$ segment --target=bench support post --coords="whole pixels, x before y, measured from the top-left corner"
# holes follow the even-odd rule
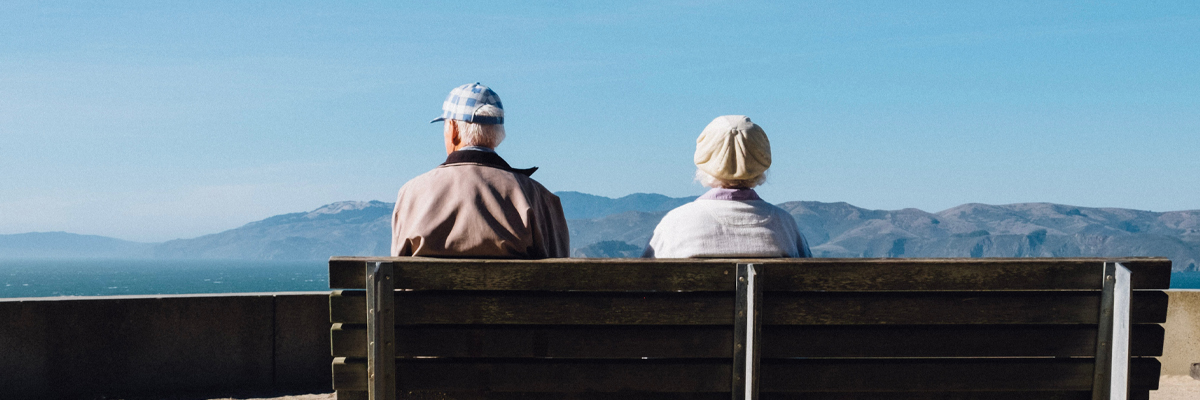
[[[759,375],[760,375],[759,350],[761,287],[754,264],[737,264],[737,273],[734,328],[733,369],[732,400],[757,400]]]
[[[1093,387],[1093,400],[1127,400],[1129,392],[1129,336],[1131,327],[1130,310],[1131,287],[1130,283],[1131,271],[1119,263],[1107,261],[1104,266],[1103,283],[1100,308]]]
[[[392,400],[396,399],[395,350],[395,333],[393,264],[386,262],[367,262],[366,267],[368,366],[368,387],[370,400]]]

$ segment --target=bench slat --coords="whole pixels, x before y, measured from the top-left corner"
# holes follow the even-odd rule
[[[416,324],[507,324],[618,325],[732,325],[733,295],[719,292],[649,293],[430,291],[396,291],[396,323],[401,325]],[[840,293],[776,292],[763,295],[763,324],[768,325],[855,325],[990,324],[1097,324],[1099,292],[1069,291],[1060,292],[1036,291],[1032,292],[854,292]],[[337,291],[330,296],[331,323],[365,323],[365,295],[360,291]],[[1166,319],[1167,295],[1160,291],[1140,291],[1132,293],[1132,323],[1162,323]]]
[[[1092,400],[1091,392],[1071,391],[1052,391],[1018,392],[1007,391],[1005,392],[900,392],[851,392],[790,394],[780,393],[762,393],[759,397],[765,400],[945,400],[949,399],[962,400],[1012,400],[1016,398],[1023,400]],[[525,393],[513,392],[508,393],[484,392],[404,392],[399,394],[398,398],[408,400],[728,400],[729,393],[634,393],[630,392],[616,393]],[[1130,393],[1129,400],[1149,400],[1149,390],[1135,390]],[[359,397],[346,397],[352,400],[359,400]]]
[[[551,290],[618,291],[734,291],[732,273],[737,264],[732,260],[553,259],[549,260],[460,260],[417,258],[339,258],[330,260],[330,287],[334,289],[360,289],[364,287],[364,264],[368,259],[393,261],[396,266],[397,288],[424,290]],[[949,291],[980,290],[1022,290],[1099,289],[1105,259],[1096,258],[1078,259],[776,259],[754,260],[760,267],[765,291],[791,290],[834,291],[932,290]],[[1132,288],[1137,289],[1166,289],[1169,285],[1170,260],[1161,258],[1134,258],[1121,261],[1132,271]]]
[[[776,360],[763,360],[760,391],[764,393],[857,392],[1036,391],[1090,391],[1093,368],[1089,359],[1001,359],[979,360],[936,359],[848,360]],[[632,360],[614,361],[522,360],[397,359],[397,386],[399,391],[426,391],[559,392],[728,392],[730,388],[728,361]],[[1131,364],[1131,386],[1137,390],[1157,389],[1160,365],[1154,358],[1135,358]],[[361,390],[365,385],[365,364],[335,363],[335,390]],[[349,371],[353,367],[362,371]]]
[[[775,360],[764,362],[761,388],[765,391],[798,393],[830,391],[958,391],[989,390],[1091,390],[1094,371],[1091,359],[1044,359],[1024,360],[1020,359],[964,360],[930,359],[912,360]],[[1155,358],[1133,358],[1130,364],[1130,388],[1158,389],[1160,365]]]
[[[369,395],[367,391],[351,391],[341,390],[335,392],[335,400],[369,400]]]
[[[731,358],[732,328],[719,326],[528,326],[528,325],[397,326],[397,357],[432,356],[444,357],[523,358]],[[1092,357],[1095,352],[1096,327],[1067,325],[1033,326],[985,326],[952,325],[948,326],[772,326],[763,329],[762,358],[805,357],[842,358],[878,357],[1025,357],[1058,356]],[[335,357],[366,357],[366,331],[363,325],[337,325],[331,331]],[[1130,352],[1134,356],[1158,356],[1162,354],[1163,328],[1156,324],[1133,325]]]

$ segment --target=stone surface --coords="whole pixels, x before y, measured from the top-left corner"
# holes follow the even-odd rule
[[[1169,302],[1167,321],[1165,325],[1164,354],[1159,359],[1162,364],[1162,375],[1188,376],[1191,372],[1193,363],[1200,363],[1200,290],[1168,290]]]

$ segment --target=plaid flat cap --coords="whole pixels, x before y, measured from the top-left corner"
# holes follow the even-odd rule
[[[485,105],[491,105],[503,110],[502,104],[497,94],[489,88],[477,83],[462,85],[452,90],[443,104],[443,111],[442,115],[430,122],[436,122],[451,119],[482,124],[503,124],[503,117],[483,116],[474,115],[479,108]]]

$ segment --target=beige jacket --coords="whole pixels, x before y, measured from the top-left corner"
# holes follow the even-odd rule
[[[461,257],[468,258],[544,258],[569,257],[570,248],[567,225],[559,198],[528,176],[534,171],[513,169],[496,154],[477,151],[457,151],[450,155],[446,163],[408,182],[400,189],[393,214],[391,256]]]

